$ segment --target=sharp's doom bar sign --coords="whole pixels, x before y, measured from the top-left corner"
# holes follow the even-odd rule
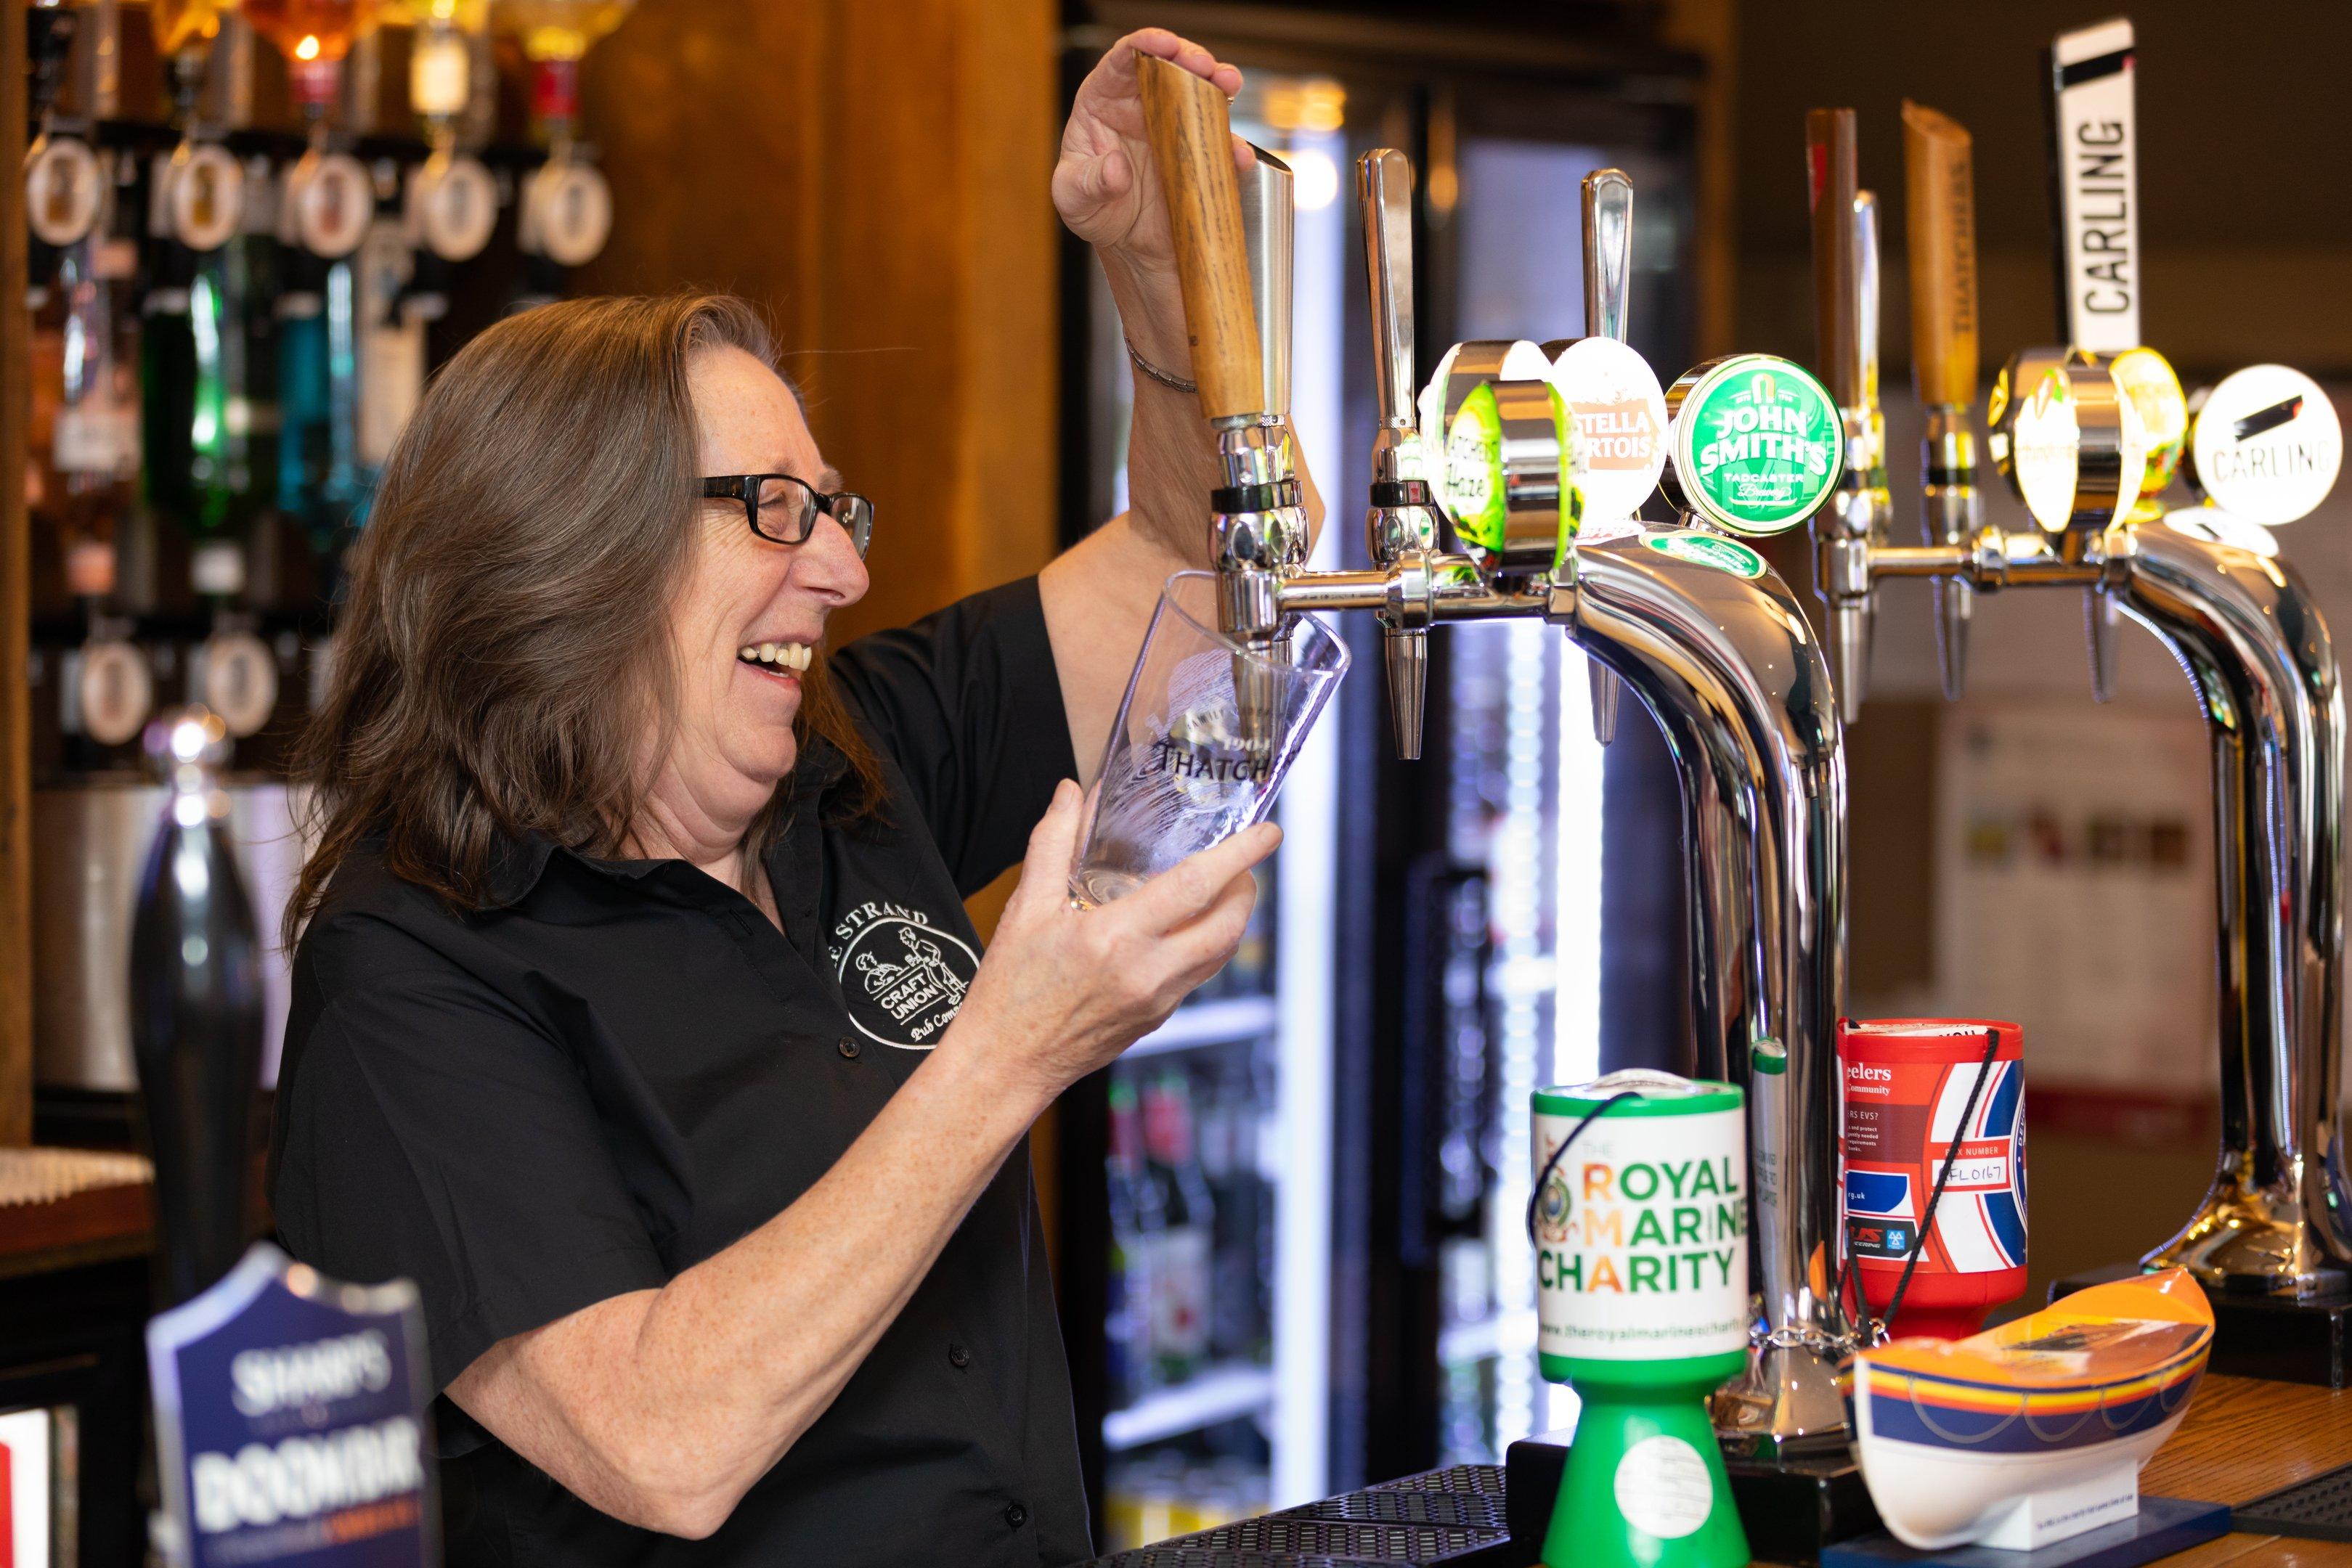
[[[212,1289],[151,1322],[147,1333],[166,1516],[163,1545],[174,1568],[221,1568],[284,1563],[312,1568],[427,1568],[438,1561],[432,1469],[424,1409],[429,1397],[417,1294],[404,1281],[368,1289],[335,1283],[262,1242]]]

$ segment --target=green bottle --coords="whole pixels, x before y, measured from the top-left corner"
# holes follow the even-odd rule
[[[1534,1092],[1536,1189],[1530,1218],[1538,1256],[1540,1372],[1574,1386],[1582,1408],[1542,1552],[1546,1568],[1741,1568],[1750,1558],[1706,1406],[1706,1396],[1743,1369],[1748,1351],[1748,1173],[1744,1099],[1737,1085],[1627,1071],[1582,1085]]]

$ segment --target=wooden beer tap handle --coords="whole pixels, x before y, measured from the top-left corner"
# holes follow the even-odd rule
[[[1136,62],[1149,134],[1165,196],[1176,256],[1201,405],[1211,421],[1266,413],[1264,380],[1226,100],[1213,83],[1165,60],[1139,54]]]
[[[1812,219],[1812,246],[1816,304],[1817,353],[1822,379],[1841,409],[1861,407],[1864,394],[1856,253],[1857,153],[1854,110],[1841,109],[1807,111],[1808,168]]]
[[[1966,406],[1973,402],[1979,377],[1978,284],[1974,221],[1971,138],[1966,129],[1944,114],[1906,99],[1903,106],[1915,388],[1923,404]]]

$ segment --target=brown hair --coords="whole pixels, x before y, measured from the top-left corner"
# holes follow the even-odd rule
[[[534,832],[591,855],[617,856],[642,803],[646,728],[672,709],[667,615],[688,568],[698,525],[698,430],[687,377],[694,353],[729,344],[775,366],[770,335],[751,306],[730,296],[578,298],[522,312],[483,331],[438,372],[392,451],[352,560],[329,694],[298,744],[295,775],[309,784],[314,842],[287,907],[286,942],[319,905],[335,872],[362,841],[381,834],[386,868],[463,911],[486,905],[496,840]],[[827,739],[850,763],[839,815],[869,815],[881,800],[879,765],[847,714],[820,657],[806,674],[797,732]],[[752,831],[754,854],[774,839],[790,810],[790,781]]]

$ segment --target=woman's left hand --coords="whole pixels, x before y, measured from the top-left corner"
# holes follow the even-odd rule
[[[1051,186],[1057,211],[1074,234],[1100,249],[1107,263],[1118,260],[1173,287],[1173,253],[1162,193],[1150,151],[1136,65],[1138,53],[1160,57],[1210,81],[1229,97],[1240,91],[1242,78],[1237,67],[1219,61],[1206,49],[1162,28],[1146,28],[1121,38],[1099,61],[1077,89]],[[1254,156],[1237,137],[1234,145],[1237,167],[1247,167]]]

